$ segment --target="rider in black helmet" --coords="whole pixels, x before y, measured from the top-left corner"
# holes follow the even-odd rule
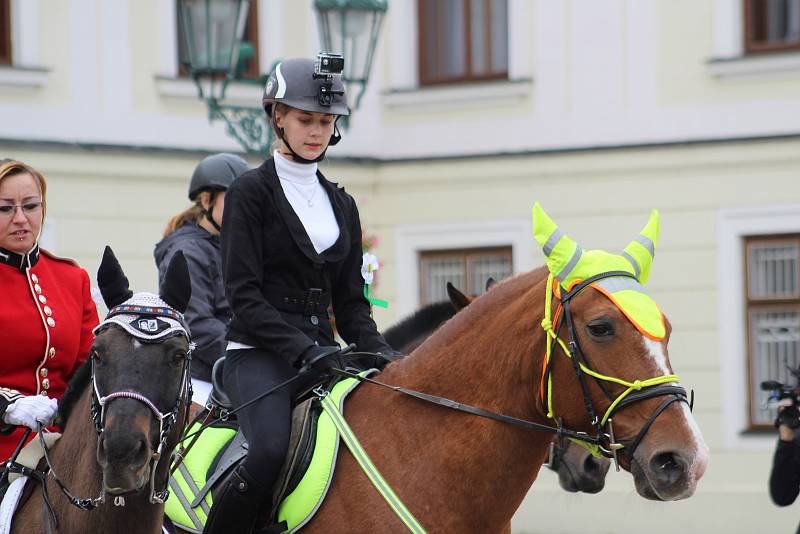
[[[239,466],[214,504],[203,532],[252,532],[259,508],[270,505],[272,490],[288,448],[292,397],[300,388],[322,378],[326,368],[342,366],[327,310],[332,305],[338,332],[344,341],[357,344],[359,350],[386,353],[392,352],[373,322],[360,271],[362,259],[360,218],[354,199],[339,186],[327,180],[317,168],[328,147],[340,140],[335,121],[348,112],[342,79],[321,55],[317,63],[308,59],[292,59],[281,62],[268,79],[262,103],[279,141],[279,148],[260,167],[244,173],[228,191],[226,221],[221,238],[226,291],[232,310],[224,372],[224,387],[235,406],[240,406],[280,383],[299,375],[301,368],[314,368],[287,386],[238,412],[241,428],[250,446],[244,463]]]
[[[195,401],[204,405],[211,388],[211,370],[215,361],[224,355],[226,330],[230,319],[230,308],[224,294],[222,278],[219,233],[223,217],[226,191],[237,176],[249,169],[247,163],[239,156],[226,153],[209,155],[199,163],[192,174],[187,196],[194,204],[170,220],[165,230],[163,239],[156,245],[154,254],[159,273],[159,280],[163,281],[167,267],[174,254],[180,250],[187,260],[191,276],[192,296],[185,314],[196,347],[191,368]]]

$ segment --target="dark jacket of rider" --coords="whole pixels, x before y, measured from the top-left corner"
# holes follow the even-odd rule
[[[393,352],[377,329],[370,312],[370,305],[363,293],[364,280],[360,271],[362,260],[360,219],[354,199],[336,184],[329,182],[318,171],[318,178],[328,196],[340,230],[339,238],[328,250],[317,253],[301,222],[282,191],[274,161],[271,157],[259,167],[242,174],[227,193],[225,226],[222,233],[222,252],[228,295],[235,311],[228,336],[229,340],[265,349],[294,366],[335,343],[326,307],[332,304],[338,332],[345,341],[356,344],[359,350],[389,354]],[[319,303],[313,306],[307,298],[312,287],[321,291],[314,297]]]
[[[774,503],[779,506],[786,506],[792,504],[800,493],[800,431],[792,442],[779,439],[775,452],[769,484],[771,497]]]
[[[231,310],[225,295],[222,274],[219,236],[212,235],[193,221],[184,224],[173,233],[163,239],[156,245],[154,254],[159,273],[159,285],[163,282],[169,262],[177,251],[182,251],[187,261],[190,274],[192,289],[191,299],[184,315],[190,328],[192,340],[197,344],[192,356],[191,374],[193,378],[211,382],[211,369],[215,361],[224,355],[226,341],[225,337],[231,314]]]

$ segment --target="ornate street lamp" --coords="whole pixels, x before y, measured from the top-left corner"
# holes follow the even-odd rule
[[[244,80],[239,77],[240,54],[244,48],[242,44],[250,0],[179,0],[178,19],[181,25],[184,52],[182,60],[198,89],[198,97],[206,102],[210,121],[221,119],[226,123],[228,134],[236,139],[247,152],[263,154],[271,141],[271,130],[265,119],[263,110],[259,107],[224,104],[225,94],[229,83],[234,80],[263,86],[263,80]]]
[[[372,62],[384,15],[388,8],[388,0],[315,0],[314,5],[317,12],[321,44],[324,50],[345,56],[343,79],[347,87],[352,109],[358,108],[369,79]]]
[[[183,52],[181,60],[197,86],[198,97],[206,102],[210,121],[221,119],[225,121],[228,134],[236,139],[247,152],[265,154],[271,141],[272,132],[261,106],[238,106],[225,103],[226,89],[231,81],[263,85],[267,75],[255,80],[239,78],[240,59],[247,47],[243,44],[244,31],[251,0],[178,0],[178,18],[181,29]],[[357,109],[366,87],[383,16],[387,9],[387,0],[315,0],[314,6],[318,14],[321,42],[326,51],[343,54],[345,58],[344,82],[348,85],[348,93],[353,95],[353,109]]]

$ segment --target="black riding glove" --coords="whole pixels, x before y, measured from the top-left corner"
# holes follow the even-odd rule
[[[300,369],[302,373],[312,369],[323,374],[332,375],[334,370],[341,370],[345,368],[345,363],[343,356],[353,350],[356,346],[352,344],[344,348],[336,346],[326,347],[312,347],[309,354],[301,359],[301,364]]]
[[[774,424],[776,428],[781,425],[785,425],[793,429],[800,428],[800,411],[796,405],[788,406],[780,410]]]

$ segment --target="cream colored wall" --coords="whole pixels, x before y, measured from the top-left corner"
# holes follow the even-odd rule
[[[105,244],[113,248],[134,290],[157,291],[157,273],[153,257],[154,244],[160,239],[169,218],[190,205],[187,196],[189,179],[195,166],[203,156],[199,154],[169,154],[63,149],[22,148],[17,146],[4,146],[0,141],[0,156],[20,159],[42,172],[48,182],[48,218],[55,234],[55,249],[58,254],[76,259],[88,272],[95,286],[96,274]]]
[[[724,445],[720,363],[729,356],[718,351],[717,216],[725,208],[800,204],[800,139],[782,141],[718,144],[464,160],[384,164],[367,170],[351,165],[330,163],[326,174],[341,181],[358,198],[364,227],[380,237],[376,253],[382,263],[376,295],[396,302],[397,273],[394,242],[397,227],[405,224],[446,225],[453,221],[490,221],[515,217],[528,218],[533,201],[539,200],[564,230],[585,247],[620,251],[645,223],[652,207],[661,211],[662,230],[649,288],[673,325],[669,357],[684,386],[696,390],[695,415],[712,452],[710,466],[694,497],[681,503],[650,503],[637,496],[628,473],[610,473],[606,490],[596,496],[575,496],[561,491],[552,473],[543,472],[514,520],[514,532],[611,532],[615,533],[662,532],[753,532],[763,529],[786,532],[795,527],[799,516],[794,508],[779,510],[770,501],[766,490],[772,451],[771,437],[759,453]],[[391,308],[374,312],[379,323],[385,327],[398,317]],[[531,260],[540,265],[543,257],[537,249]],[[741,410],[746,410],[745,397],[741,395]]]

